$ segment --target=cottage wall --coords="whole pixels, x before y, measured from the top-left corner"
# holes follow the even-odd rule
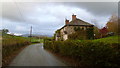
[[[68,39],[68,35],[74,33],[75,33],[75,32],[74,28],[78,28],[79,27],[81,29],[85,30],[90,27],[84,26],[67,26],[65,27],[64,28],[60,30],[61,38],[63,40],[67,40]],[[68,34],[65,34],[65,30],[67,33]]]
[[[68,35],[66,34],[63,35],[63,40],[67,40],[68,39]]]
[[[74,30],[74,26],[67,26],[66,28],[67,34],[71,34],[75,32]]]
[[[80,27],[78,28],[85,30],[88,28],[90,28],[90,26],[66,26],[60,30],[60,37],[56,37],[56,40],[63,40],[63,41],[68,39],[68,35],[75,33],[75,28],[76,28]],[[87,35],[85,34],[79,34],[82,35]]]

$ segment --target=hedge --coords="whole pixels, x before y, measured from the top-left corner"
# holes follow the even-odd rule
[[[83,67],[96,68],[102,68],[104,67],[109,68],[107,67],[112,68],[120,68],[120,64],[119,66],[120,62],[119,63],[120,59],[120,45],[119,43],[107,44],[109,43],[99,42],[98,41],[94,42],[90,40],[86,41],[88,40],[78,41],[71,40],[63,41],[51,41],[45,40],[44,43],[44,48],[47,49],[48,49],[56,53],[58,53],[64,56],[69,56],[79,60],[81,64]]]
[[[3,56],[2,61],[2,65],[5,66],[7,65],[7,61],[10,60],[8,58],[12,56],[14,52],[15,54],[15,51],[17,51],[21,48],[30,44],[32,43],[29,41],[29,39],[22,37],[13,36],[9,35],[3,35],[2,44],[2,58]],[[6,59],[6,58],[7,58],[8,59]]]

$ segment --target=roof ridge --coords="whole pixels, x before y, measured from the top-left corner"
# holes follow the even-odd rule
[[[77,20],[74,20],[70,21],[69,25],[94,25],[92,24],[91,24],[85,21],[78,18],[75,19]],[[80,23],[80,21],[81,21],[81,22]],[[76,22],[78,23],[75,23]]]

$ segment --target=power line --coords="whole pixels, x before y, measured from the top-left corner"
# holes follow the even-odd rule
[[[18,13],[19,13],[24,22],[26,22],[26,19],[25,21],[24,16],[21,11],[20,7],[19,7],[17,2],[14,0],[12,1],[15,3],[17,10],[18,8]],[[32,27],[31,25],[30,33],[30,37],[32,37]],[[30,40],[31,42],[31,39]]]
[[[26,20],[25,20],[23,15],[16,1],[14,0],[12,1],[15,3],[16,7],[18,10],[18,12],[25,23]]]

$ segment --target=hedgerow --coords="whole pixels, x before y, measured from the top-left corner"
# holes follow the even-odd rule
[[[58,53],[64,56],[69,56],[74,58],[80,61],[80,62],[83,67],[96,68],[101,68],[105,67],[108,68],[106,67],[113,68],[118,68],[120,67],[119,63],[120,59],[120,45],[119,43],[115,43],[111,44],[97,41],[86,40],[78,41],[71,40],[63,41],[51,41],[45,40],[44,44],[44,48],[47,49],[48,49],[56,53]]]
[[[2,65],[5,66],[7,65],[8,57],[12,57],[10,56],[14,54],[12,53],[14,53],[19,50],[19,49],[28,45],[32,43],[29,41],[29,39],[22,37],[13,36],[5,34],[4,36],[3,34],[2,45],[2,58],[3,56],[2,61]],[[7,59],[6,60],[6,58],[7,58]]]

